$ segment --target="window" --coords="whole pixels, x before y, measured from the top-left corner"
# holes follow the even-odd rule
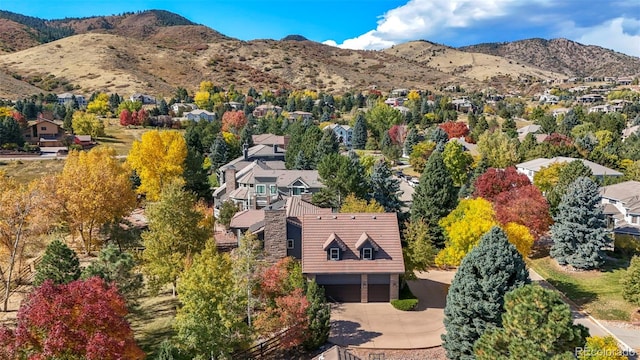
[[[293,249],[294,247],[294,240],[292,239],[287,239],[287,249]]]
[[[47,130],[46,126],[41,126],[41,130]]]
[[[330,248],[330,260],[339,260],[340,256],[339,251],[341,250],[338,248]]]
[[[373,253],[372,248],[363,248],[362,253],[362,255],[363,259],[372,260],[373,256]]]
[[[266,192],[266,186],[264,185],[256,185],[256,193],[259,195],[264,195]]]
[[[270,194],[273,195],[277,195],[278,191],[277,190],[277,186],[273,185],[270,185]]]

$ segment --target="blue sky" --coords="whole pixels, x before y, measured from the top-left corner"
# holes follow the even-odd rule
[[[596,45],[640,57],[640,0],[379,0],[288,0],[245,0],[145,1],[99,0],[91,2],[72,0],[41,1],[27,0],[0,0],[0,9],[50,19],[55,18],[118,14],[122,12],[150,9],[163,9],[177,13],[197,23],[206,25],[226,35],[245,40],[264,38],[279,39],[289,34],[300,34],[312,40],[336,46],[360,49],[379,49],[410,40],[424,39],[452,46],[462,46],[476,43],[509,41],[535,37],[550,38],[564,37],[586,44]]]

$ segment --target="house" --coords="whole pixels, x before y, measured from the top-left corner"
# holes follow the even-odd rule
[[[271,104],[263,104],[258,106],[257,106],[252,113],[254,117],[258,118],[266,116],[269,112],[273,113],[276,115],[280,115],[282,111],[282,109],[280,106],[276,106]]]
[[[548,104],[557,104],[559,100],[559,98],[558,96],[547,93],[545,93],[539,97],[539,102],[542,102]]]
[[[294,111],[290,113],[289,114],[288,119],[291,120],[297,120],[304,121],[313,119],[313,114],[309,112],[299,111]]]
[[[603,96],[598,94],[587,94],[577,98],[576,100],[581,103],[592,103],[599,102],[604,100]]]
[[[287,256],[291,256],[297,259],[301,259],[302,253],[302,216],[306,214],[327,215],[332,213],[331,209],[318,207],[305,200],[303,197],[293,196],[285,198],[281,201],[273,204],[266,208],[254,210],[244,210],[237,213],[231,220],[230,229],[239,240],[246,231],[255,234],[260,241],[265,241],[265,231],[269,234],[277,234],[284,231],[286,236],[279,237],[282,244],[277,244],[270,241],[273,239],[267,239],[265,250],[267,256],[271,259],[276,261]],[[282,213],[273,212],[284,209],[284,219],[281,217]],[[265,221],[267,217],[269,221]]]
[[[636,181],[628,181],[617,184],[606,186],[600,188],[600,193],[605,215],[611,228],[615,234],[626,235],[632,235],[640,240],[640,182]]]
[[[73,105],[74,100],[75,102],[79,108],[85,108],[87,105],[87,101],[83,95],[75,95],[71,93],[63,93],[58,95],[57,96],[57,103],[60,105],[65,105],[65,106],[70,104]]]
[[[131,102],[132,101],[137,101],[143,104],[144,105],[152,104],[156,104],[156,100],[155,97],[146,94],[136,93],[130,97]]]
[[[400,106],[404,104],[404,99],[402,98],[397,98],[393,97],[395,98],[389,98],[384,101],[385,104],[395,107],[396,106]]]
[[[191,103],[175,103],[170,106],[171,111],[175,114],[177,115],[181,112],[187,112],[198,109],[198,105]]]
[[[208,110],[197,109],[183,114],[183,116],[189,120],[197,122],[200,121],[206,121],[211,122],[215,120],[217,116],[217,114],[213,112],[207,111]]]
[[[633,78],[631,77],[619,77],[616,82],[618,85],[627,86],[632,84],[633,82]]]
[[[597,112],[602,113],[608,113],[613,111],[611,105],[605,104],[603,105],[599,105],[591,107],[588,109],[588,113],[593,113]]]
[[[28,126],[23,131],[23,137],[27,143],[40,146],[40,147],[63,146],[61,138],[64,133],[62,126],[62,122],[60,121],[51,120],[40,117],[37,120],[28,122]]]
[[[565,115],[571,111],[572,109],[561,107],[563,108],[557,108],[552,110],[552,116],[555,118],[562,114]]]
[[[391,95],[395,97],[403,97],[408,95],[409,94],[409,90],[408,89],[400,88],[398,89],[394,89],[391,91]]]
[[[243,108],[243,103],[232,101],[225,103],[225,105],[228,105],[231,109],[236,110],[242,110]]]
[[[456,111],[467,112],[473,110],[473,104],[466,98],[462,98],[458,99],[451,100],[451,104],[455,107]]]
[[[602,181],[604,177],[618,177],[624,175],[617,171],[595,163],[584,159],[578,159],[567,157],[555,157],[550,159],[540,158],[522,163],[516,165],[517,171],[527,176],[532,183],[536,173],[542,169],[556,163],[568,163],[577,160],[582,161],[584,165],[590,168],[594,177]]]
[[[517,128],[518,138],[521,143],[527,135],[531,133],[532,134],[536,134],[541,128],[541,126],[536,124],[531,124],[518,129]]]
[[[340,143],[341,143],[347,147],[351,147],[352,144],[353,130],[350,126],[346,125],[335,124],[331,124],[327,127],[334,132]]]
[[[261,134],[257,135],[252,135],[252,140],[255,145],[264,145],[273,146],[275,145],[286,150],[288,144],[290,140],[290,135],[285,135],[283,136],[271,134]]]
[[[397,217],[396,213],[336,213],[325,215],[306,214],[302,216],[302,272],[306,278],[315,280],[317,284],[324,287],[326,296],[332,300],[346,302],[385,302],[399,298],[399,276],[405,272]]]
[[[74,144],[82,146],[84,148],[92,147],[93,146],[97,144],[92,140],[92,139],[91,135],[74,135],[74,139],[73,140]]]

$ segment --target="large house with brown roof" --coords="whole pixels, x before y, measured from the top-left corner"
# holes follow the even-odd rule
[[[396,213],[336,213],[324,215],[307,214],[302,217],[302,272],[307,278],[312,279],[325,288],[326,296],[336,301],[349,302],[384,302],[399,298],[399,277],[405,270],[397,218]]]
[[[640,182],[636,181],[628,181],[617,184],[601,187],[600,192],[605,215],[607,218],[610,226],[615,234],[619,234],[632,235],[640,240]]]
[[[40,146],[40,147],[51,146],[62,146],[62,142],[61,139],[64,134],[62,127],[62,122],[39,117],[37,120],[28,122],[28,126],[23,131],[23,137],[27,143]]]

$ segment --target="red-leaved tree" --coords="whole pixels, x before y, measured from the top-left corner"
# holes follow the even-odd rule
[[[228,111],[223,114],[222,119],[222,131],[227,132],[231,132],[237,135],[241,129],[246,125],[247,121],[244,111]]]
[[[454,138],[466,137],[469,133],[469,129],[467,125],[463,122],[458,122],[448,121],[438,126],[443,129],[447,134],[449,139]]]
[[[115,285],[108,285],[100,278],[94,277],[84,281],[80,280],[61,285],[55,285],[50,280],[34,290],[21,305],[17,319],[17,327],[14,331],[5,327],[0,330],[0,356],[4,359],[39,359],[66,358],[71,355],[90,360],[144,359],[145,354],[136,344],[132,331],[125,317],[128,313],[125,301],[118,293]]]
[[[308,323],[308,319],[307,310],[310,305],[302,288],[297,288],[291,293],[276,299],[276,307],[279,317],[279,323],[282,329],[288,329],[285,336],[281,340],[281,345],[285,348],[291,348],[300,345],[307,337],[306,331]]]
[[[404,144],[406,138],[408,133],[406,125],[393,125],[388,132],[389,136],[393,143],[397,145],[401,145]]]
[[[539,189],[533,185],[520,186],[509,191],[502,192],[495,197],[493,204],[497,219],[501,224],[505,225],[510,222],[514,222],[522,225],[528,228],[536,241],[547,232],[552,222],[549,209],[549,205]]]
[[[132,113],[127,109],[123,109],[120,114],[119,117],[121,126],[127,126],[131,125],[133,121],[132,117]]]
[[[518,173],[515,167],[509,167],[504,169],[489,168],[486,172],[478,177],[474,185],[475,190],[473,194],[474,197],[481,197],[492,202],[494,202],[495,197],[500,193],[532,184],[525,174]]]

